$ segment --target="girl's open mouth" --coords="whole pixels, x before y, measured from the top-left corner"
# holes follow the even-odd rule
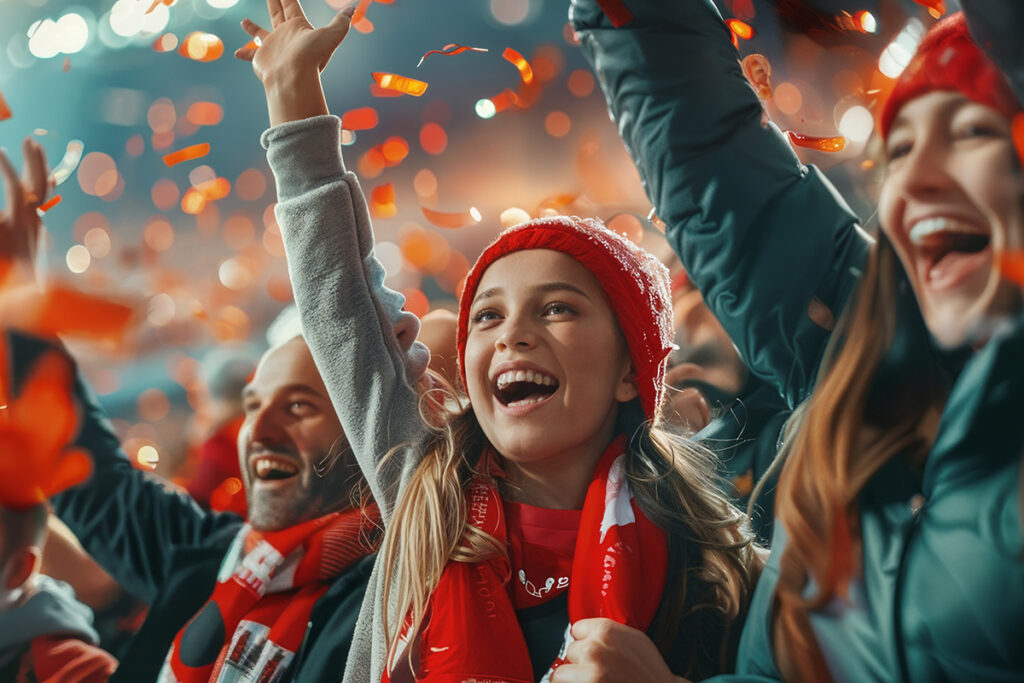
[[[507,370],[498,375],[493,384],[493,392],[499,403],[505,407],[514,408],[520,408],[543,402],[552,396],[558,388],[559,384],[557,379],[540,371],[532,370]]]

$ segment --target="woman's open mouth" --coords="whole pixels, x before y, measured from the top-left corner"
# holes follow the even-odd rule
[[[937,217],[922,220],[913,225],[909,236],[918,251],[921,276],[928,287],[939,290],[954,287],[959,284],[980,267],[991,264],[991,236],[987,230],[976,225],[948,217]]]
[[[527,408],[546,401],[557,391],[559,384],[557,379],[543,372],[532,370],[508,370],[501,373],[496,377],[493,383],[493,392],[499,403],[503,406],[514,410]]]

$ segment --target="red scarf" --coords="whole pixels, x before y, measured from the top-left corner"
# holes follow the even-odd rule
[[[647,630],[660,604],[667,571],[667,542],[664,533],[643,514],[633,498],[625,475],[625,436],[615,439],[600,459],[586,494],[570,575],[569,594],[569,624],[585,618],[605,617],[641,630]],[[477,564],[449,561],[429,602],[429,620],[412,654],[420,679],[434,683],[461,683],[468,679],[489,683],[534,683],[531,662],[510,595],[511,570],[507,556],[498,556]],[[466,491],[469,523],[506,545],[509,541],[500,495],[490,477],[477,476]],[[393,672],[385,671],[383,683],[405,683],[409,668],[404,664]],[[551,668],[558,667],[571,638],[567,629],[562,652]],[[395,661],[404,662],[404,648],[398,652]]]
[[[177,634],[158,680],[162,683],[202,683],[226,680],[245,680],[269,683],[279,680],[291,663],[304,637],[309,617],[316,602],[328,589],[332,581],[353,564],[374,551],[378,541],[379,513],[375,505],[365,510],[357,509],[334,513],[279,531],[258,533],[245,524],[226,555],[218,581],[208,602]]]

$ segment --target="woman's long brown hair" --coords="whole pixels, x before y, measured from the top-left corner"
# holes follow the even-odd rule
[[[857,497],[867,482],[885,463],[898,456],[925,455],[930,447],[930,437],[921,435],[919,427],[943,396],[942,371],[930,349],[919,312],[893,248],[883,235],[873,247],[855,302],[842,317],[825,354],[820,379],[795,431],[778,487],[776,515],[785,528],[787,543],[782,554],[773,615],[773,637],[776,659],[785,681],[829,681],[831,676],[811,628],[809,612],[846,597],[849,585],[860,569],[861,549]],[[816,590],[807,596],[810,581]]]

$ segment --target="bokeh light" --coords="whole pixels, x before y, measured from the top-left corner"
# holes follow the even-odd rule
[[[845,137],[854,142],[866,142],[870,136],[874,126],[874,120],[870,111],[862,105],[855,105],[847,109],[842,115],[838,123],[839,132]]]
[[[66,256],[66,263],[68,268],[72,273],[79,274],[83,273],[89,268],[91,261],[91,255],[88,249],[84,245],[76,244],[68,249]]]
[[[571,121],[568,115],[562,111],[553,111],[548,114],[545,119],[545,129],[550,136],[557,138],[561,138],[566,136],[570,132],[571,126]]]
[[[524,21],[530,13],[530,0],[490,0],[490,11],[495,20],[504,25],[509,26],[515,25]]]
[[[111,247],[111,241],[108,231],[103,227],[96,226],[88,230],[83,237],[83,243],[93,258],[103,258],[109,254]]]

